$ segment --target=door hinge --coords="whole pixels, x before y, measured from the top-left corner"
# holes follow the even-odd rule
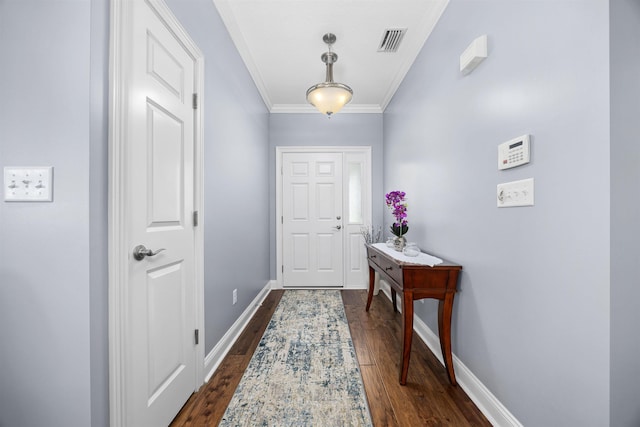
[[[282,273],[284,273],[284,267],[282,264]]]
[[[192,99],[192,103],[193,109],[197,109],[198,107],[198,97],[197,93],[193,93]]]
[[[199,219],[198,211],[194,211],[193,214],[193,225],[198,227]]]
[[[281,216],[281,224],[283,224],[283,216]]]
[[[194,332],[195,340],[195,344],[198,345],[199,343],[199,330],[197,329],[195,329],[195,334]]]

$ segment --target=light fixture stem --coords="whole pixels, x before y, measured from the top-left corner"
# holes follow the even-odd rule
[[[325,81],[328,82],[333,82],[333,63],[329,62],[327,62],[326,67],[326,77]]]
[[[335,53],[329,51],[322,54],[321,59],[326,65],[326,77],[325,82],[333,82],[333,64],[337,61],[338,57]]]

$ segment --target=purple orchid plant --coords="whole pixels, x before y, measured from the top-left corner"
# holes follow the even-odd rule
[[[407,233],[408,229],[407,212],[407,204],[405,200],[405,192],[395,190],[397,191],[392,191],[385,195],[386,204],[392,211],[395,221],[390,228],[392,233],[397,236],[400,237]]]

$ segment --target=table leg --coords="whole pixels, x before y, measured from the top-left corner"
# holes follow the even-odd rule
[[[379,294],[380,286],[380,281],[379,274],[376,270],[375,274],[374,285],[374,291],[373,295],[376,296]]]
[[[366,307],[366,311],[368,312],[371,304],[374,291],[375,281],[375,271],[373,268],[369,267],[369,285],[367,301]]]
[[[453,365],[451,349],[451,326],[452,310],[454,297],[454,293],[446,293],[444,300],[439,300],[438,315],[438,324],[441,349],[446,369],[450,383],[455,386],[457,385]]]
[[[413,329],[413,318],[414,314],[413,297],[413,293],[409,291],[405,291],[403,294],[403,325],[402,329],[403,333],[403,340],[402,359],[400,381],[400,385],[406,385],[411,352]]]

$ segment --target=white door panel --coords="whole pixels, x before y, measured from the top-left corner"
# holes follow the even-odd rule
[[[149,227],[184,226],[184,184],[181,179],[184,175],[184,164],[185,138],[190,136],[184,132],[184,123],[178,118],[169,114],[158,106],[148,102],[147,116],[148,124],[148,168],[148,192],[146,196],[149,201]]]
[[[121,9],[123,50],[123,104],[120,119],[122,123],[122,172],[125,184],[121,188],[123,246],[128,250],[126,283],[119,291],[123,293],[120,324],[125,332],[120,356],[123,364],[121,377],[123,401],[122,414],[114,423],[138,427],[168,425],[197,387],[197,353],[194,333],[198,323],[196,255],[196,235],[192,219],[195,208],[196,180],[197,113],[192,104],[192,95],[197,91],[199,63],[177,22],[170,17],[167,7],[155,0],[127,0],[119,3]],[[133,249],[140,244],[153,251],[165,250],[139,260],[133,258]]]
[[[342,215],[342,155],[338,153],[326,153],[322,155],[291,153],[283,156],[283,239],[284,261],[283,268],[284,286],[297,287],[332,286],[339,287],[343,286],[342,239],[341,221],[336,219]]]
[[[193,333],[195,329],[194,230],[186,221],[193,211],[194,185],[194,111],[187,93],[195,92],[195,62],[174,34],[145,2],[134,2],[134,31],[131,91],[132,112],[140,110],[145,114],[131,117],[130,126],[132,149],[131,158],[131,212],[132,224],[130,248],[142,244],[151,250],[167,249],[154,257],[148,257],[140,261],[133,260],[130,281],[132,337],[131,363],[140,378],[130,384],[133,401],[131,420],[135,426],[165,425],[170,422],[194,390],[195,348]]]

